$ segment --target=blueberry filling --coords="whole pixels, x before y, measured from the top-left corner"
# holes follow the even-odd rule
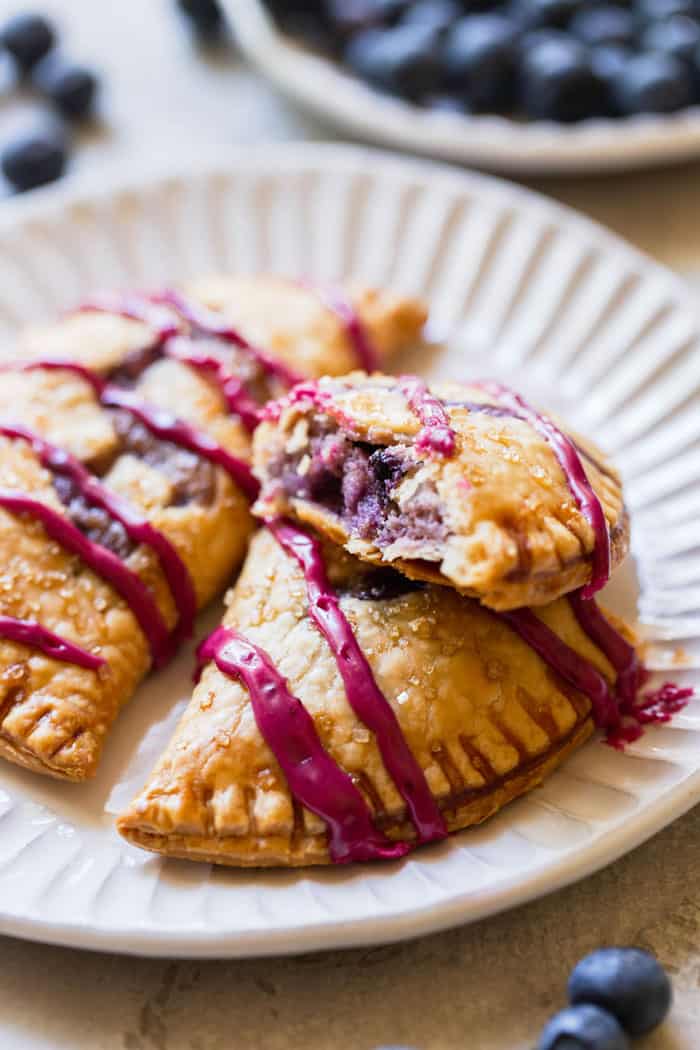
[[[437,493],[431,483],[423,482],[400,506],[397,496],[398,485],[414,473],[417,464],[410,446],[386,447],[352,439],[335,428],[335,424],[327,420],[316,424],[306,448],[284,456],[280,462],[272,464],[272,473],[280,480],[287,495],[312,502],[340,517],[352,535],[374,542],[381,550],[397,542],[402,545],[396,556],[419,557],[434,561],[438,558],[437,545],[444,543],[448,534]]]
[[[340,594],[366,601],[391,601],[411,593],[424,590],[428,584],[422,582],[409,579],[391,568],[378,568],[343,587],[337,588]]]
[[[135,546],[122,524],[110,515],[105,509],[90,505],[74,481],[68,476],[57,474],[53,478],[53,485],[73,524],[92,542],[107,548],[121,559],[126,559],[132,552]]]
[[[132,453],[147,464],[163,472],[171,482],[173,491],[169,506],[183,506],[193,503],[209,505],[213,502],[216,486],[216,476],[213,464],[184,448],[154,436],[148,429],[128,412],[116,411],[113,416],[114,427],[120,442],[119,454]]]

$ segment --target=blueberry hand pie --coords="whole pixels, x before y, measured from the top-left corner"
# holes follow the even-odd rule
[[[513,391],[492,382],[475,384],[441,383],[429,388],[416,377],[393,377],[357,372],[348,376],[303,383],[269,409],[254,438],[254,470],[263,488],[255,510],[262,516],[288,515],[310,525],[363,560],[398,569],[414,579],[447,584],[499,611],[543,604],[582,586],[588,598],[600,588],[628,551],[628,526],[618,473],[590,442],[564,432],[551,418],[540,414]]]
[[[425,317],[420,306],[377,293],[360,292],[351,301],[338,292],[266,279],[212,279],[193,288],[150,296],[99,297],[54,325],[27,332],[19,356],[4,365],[0,394],[0,557],[2,564],[0,614],[0,754],[34,770],[77,781],[93,774],[113,719],[147,671],[164,665],[191,630],[195,612],[219,592],[242,560],[253,526],[249,508],[258,488],[249,466],[251,435],[262,403],[272,394],[281,394],[302,376],[311,377],[387,356],[418,340]],[[290,334],[285,328],[285,311],[295,320]]]
[[[633,648],[592,600],[577,594],[531,611],[496,613],[450,588],[408,578],[387,566],[374,567],[289,521],[276,519],[254,537],[242,574],[228,597],[224,623],[200,648],[200,680],[174,737],[140,794],[118,821],[119,830],[130,842],[168,855],[238,866],[289,866],[398,858],[414,847],[483,820],[538,783],[591,734],[594,724],[616,726],[622,698],[636,688],[639,670]]]

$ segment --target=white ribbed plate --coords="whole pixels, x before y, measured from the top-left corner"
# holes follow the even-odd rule
[[[223,155],[190,173],[113,190],[39,196],[4,207],[0,219],[0,334],[8,340],[15,325],[65,308],[96,287],[152,285],[214,269],[267,270],[331,281],[349,276],[429,297],[436,330],[448,335],[448,349],[423,357],[433,375],[499,375],[568,418],[614,454],[625,475],[641,589],[630,564],[618,574],[606,599],[612,608],[633,616],[636,600],[650,639],[648,662],[683,682],[700,684],[700,406],[700,328],[690,293],[678,279],[576,214],[503,182],[364,151],[331,147],[273,147]],[[54,783],[9,766],[0,766],[0,931],[45,941],[147,954],[236,955],[293,952],[402,938],[474,919],[548,892],[609,863],[700,800],[700,699],[670,726],[651,730],[623,755],[592,741],[539,790],[484,825],[394,865],[293,873],[230,872],[182,862],[166,862],[127,846],[114,833],[112,815],[140,784],[188,694],[191,653],[142,687],[113,730],[98,779],[84,787]]]
[[[590,172],[643,167],[690,159],[700,153],[700,106],[695,106],[671,116],[643,115],[620,119],[593,119],[569,126],[548,121],[523,122],[496,115],[463,115],[420,108],[375,91],[335,63],[307,49],[277,31],[262,0],[221,0],[233,25],[240,44],[247,56],[280,90],[309,111],[334,124],[353,137],[438,158],[470,164],[497,171],[523,173]]]

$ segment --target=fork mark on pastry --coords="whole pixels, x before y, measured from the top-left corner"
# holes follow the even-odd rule
[[[375,735],[385,765],[407,806],[420,842],[434,841],[447,835],[444,822],[426,784],[423,773],[406,744],[393,711],[378,687],[370,667],[340,606],[337,596],[329,584],[319,544],[313,536],[288,522],[278,520],[267,522],[268,527],[282,547],[297,560],[305,578],[310,616],[328,643],[335,657],[345,688],[347,699],[359,718]]]
[[[292,793],[307,808],[321,817],[328,825],[330,857],[336,863],[382,858],[395,859],[407,852],[405,847],[391,843],[373,826],[368,808],[347,774],[336,765],[321,745],[312,720],[299,700],[291,694],[285,682],[265,652],[232,628],[219,627],[198,649],[198,674],[212,659],[222,672],[241,679],[248,691],[257,724],[283,770]]]

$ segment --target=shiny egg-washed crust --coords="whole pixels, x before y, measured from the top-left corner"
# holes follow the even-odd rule
[[[452,832],[487,819],[512,799],[535,787],[590,735],[593,729],[589,701],[560,680],[504,622],[475,602],[450,589],[431,585],[385,601],[357,597],[357,585],[372,569],[329,544],[324,549],[329,576],[379,686],[394,709],[404,735]],[[167,855],[234,866],[303,866],[329,863],[324,822],[291,799],[284,775],[259,731],[246,688],[209,664],[172,739],[142,791],[118,821],[118,829],[130,842]],[[225,621],[266,651],[313,718],[320,740],[333,759],[352,776],[380,824],[391,838],[413,838],[401,798],[382,763],[376,741],[349,706],[333,654],[308,616],[305,584],[300,570],[266,529],[255,535],[241,577],[228,596]],[[581,630],[566,599],[562,599],[537,611],[550,628],[612,681],[615,674],[605,658]]]
[[[254,277],[211,276],[190,284],[185,291],[210,308],[222,312],[226,319],[254,343],[270,350],[288,366],[301,376],[341,375],[358,367],[357,353],[343,324],[325,302],[322,290],[274,276]],[[359,318],[379,362],[385,364],[396,354],[419,345],[427,316],[426,306],[420,300],[380,290],[349,286],[343,293]]]
[[[26,767],[73,781],[94,775],[105,737],[118,711],[151,666],[147,641],[130,609],[116,591],[79,560],[48,538],[39,522],[0,510],[0,610],[3,615],[36,620],[44,626],[108,660],[99,673],[53,660],[28,647],[0,639],[0,754]],[[140,510],[174,545],[192,576],[199,608],[221,590],[243,557],[253,525],[246,498],[222,470],[215,470],[212,500],[178,505],[172,503],[173,485],[167,474],[129,453],[120,454],[109,414],[98,405],[88,384],[62,372],[7,373],[0,387],[0,419],[25,424],[83,458],[98,447],[101,455],[117,453],[102,481]],[[205,429],[235,454],[246,455],[250,440],[237,422],[227,419],[213,390],[195,376],[180,376],[183,366],[163,361],[144,374],[138,389],[152,402],[174,411]],[[25,441],[0,440],[0,486],[25,492],[65,514],[49,475]],[[141,545],[125,559],[152,592],[170,628],[177,618],[173,599],[159,563],[151,549]]]
[[[456,454],[448,458],[415,447],[421,426],[394,377],[356,373],[346,377],[319,381],[320,398],[296,400],[258,428],[254,442],[254,468],[263,488],[253,512],[263,517],[281,514],[295,517],[367,562],[392,565],[410,577],[450,585],[497,611],[545,604],[589,581],[594,532],[577,506],[552,448],[531,424],[519,419],[473,411],[460,402],[495,403],[478,388],[452,382],[433,384],[433,393],[444,402],[456,437]],[[439,509],[445,533],[438,538],[399,537],[381,548],[370,533],[360,536],[342,515],[315,500],[290,494],[281,481],[284,470],[308,456],[310,435],[318,428],[331,426],[354,442],[399,450],[409,470],[392,492],[393,509],[410,527],[412,505],[427,491]],[[629,525],[618,472],[591,442],[569,432],[579,451],[591,485],[601,501],[610,530],[612,569],[621,563],[629,548]]]
[[[97,673],[54,660],[23,646],[0,639],[0,755],[35,771],[75,781],[94,775],[106,734],[118,712],[151,665],[146,640],[126,604],[109,585],[47,538],[40,524],[0,511],[0,613],[30,619],[105,657],[109,665]],[[224,472],[215,470],[215,491],[210,501],[178,504],[169,473],[129,452],[120,453],[112,416],[99,405],[88,383],[67,371],[4,372],[0,392],[0,421],[27,426],[57,445],[68,450],[103,476],[104,483],[139,509],[174,544],[192,576],[200,608],[220,591],[242,560],[253,525],[245,498]],[[213,278],[192,283],[184,292],[203,305],[219,310],[251,340],[258,341],[303,374],[342,371],[356,363],[343,326],[312,292],[273,278]],[[21,337],[18,352],[7,352],[6,359],[56,358],[76,361],[105,374],[153,343],[155,333],[146,325],[116,314],[77,311],[52,324],[29,328]],[[228,415],[220,391],[205,376],[178,362],[164,358],[146,369],[135,384],[139,396],[206,431],[232,454],[248,459],[251,439],[238,420]],[[423,305],[381,292],[359,291],[352,296],[380,356],[388,356],[418,342],[425,318]],[[62,511],[50,478],[26,444],[0,439],[0,484],[32,493]],[[169,626],[174,624],[176,609],[159,563],[149,548],[139,547],[126,561],[152,590]]]

